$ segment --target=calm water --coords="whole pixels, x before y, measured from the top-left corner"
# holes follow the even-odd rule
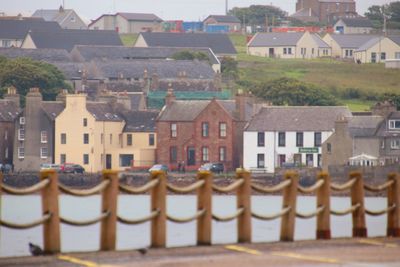
[[[1,218],[8,221],[22,223],[31,221],[41,217],[41,204],[39,196],[17,196],[3,195],[1,203]],[[0,257],[29,255],[28,241],[42,246],[42,226],[25,230],[16,230],[0,227]],[[100,231],[100,224],[83,227],[75,227],[62,224],[61,228],[62,252],[83,251],[94,251],[99,249]],[[60,201],[60,214],[64,217],[77,220],[84,220],[96,217],[100,214],[100,196],[93,196],[84,198],[62,195]],[[117,249],[122,250],[139,248],[149,246],[150,242],[150,223],[131,226],[117,223]],[[178,224],[167,222],[167,246],[171,247],[192,245],[196,244],[196,223]],[[136,218],[145,216],[149,214],[150,206],[149,196],[138,196],[120,195],[119,199],[118,214],[126,218]],[[262,221],[253,219],[253,242],[269,242],[279,240],[280,226],[280,219],[269,221]],[[196,196],[168,196],[167,201],[168,213],[178,217],[184,217],[194,215],[196,207]],[[214,244],[235,243],[237,239],[236,226],[236,220],[226,223],[213,221],[212,241]],[[252,196],[252,202],[253,210],[260,214],[270,214],[281,210],[282,196]],[[295,240],[315,239],[316,218],[308,219],[296,219]],[[333,237],[351,237],[351,215],[341,217],[337,216],[331,216],[331,229]],[[221,216],[232,214],[235,210],[236,200],[235,196],[213,196],[213,212]],[[384,236],[386,232],[386,216],[372,217],[367,215],[368,236]],[[315,211],[316,197],[299,197],[297,210],[304,213]],[[366,198],[366,208],[373,210],[379,210],[386,206],[386,198]],[[350,198],[333,197],[331,205],[334,210],[344,210],[350,206]]]

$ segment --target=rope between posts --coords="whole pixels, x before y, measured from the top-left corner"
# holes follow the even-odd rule
[[[184,187],[179,187],[169,184],[167,184],[167,188],[171,191],[177,193],[189,193],[200,188],[201,187],[205,184],[205,181],[203,180],[201,180],[196,182],[191,185]]]
[[[393,205],[383,210],[377,211],[373,211],[366,209],[365,210],[366,214],[370,215],[371,216],[379,216],[387,213],[390,212],[395,209],[396,205],[394,203]]]
[[[88,226],[99,222],[103,220],[109,216],[111,214],[110,211],[105,211],[107,212],[104,212],[98,217],[94,219],[83,221],[77,221],[69,219],[64,218],[60,216],[60,221],[65,224],[75,226]]]
[[[321,206],[317,208],[316,211],[315,211],[311,213],[304,213],[306,214],[302,213],[296,212],[296,217],[304,219],[307,219],[312,218],[318,215],[322,212],[324,211],[325,207],[326,206]]]
[[[43,214],[42,218],[30,223],[18,224],[19,223],[8,222],[0,219],[0,225],[8,228],[15,229],[26,229],[30,228],[35,227],[44,223],[50,219],[52,215],[51,213],[48,213],[44,215]]]
[[[213,190],[217,191],[218,192],[224,193],[228,193],[234,190],[235,190],[244,183],[244,179],[242,178],[234,182],[228,186],[224,187],[216,186],[217,185],[212,185]]]
[[[170,221],[177,223],[185,223],[190,222],[197,219],[205,214],[205,209],[203,209],[198,211],[197,210],[196,214],[190,217],[184,218],[178,218],[167,214],[167,219]]]
[[[98,193],[105,189],[109,184],[110,182],[109,180],[105,180],[101,182],[101,183],[94,187],[89,189],[72,189],[64,185],[60,184],[58,186],[60,190],[61,191],[67,194],[75,196],[82,197],[93,195]]]
[[[155,179],[148,182],[148,183],[140,187],[136,187],[124,185],[121,185],[120,183],[119,188],[120,190],[126,193],[133,194],[141,194],[145,193],[153,188],[158,185],[159,181],[159,179]]]
[[[338,191],[342,191],[350,189],[355,183],[357,179],[356,178],[352,178],[352,179],[345,183],[341,185],[336,184],[332,183],[331,184],[330,186],[332,190]]]
[[[291,209],[290,205],[289,207],[287,207],[278,212],[278,213],[270,215],[261,215],[254,212],[252,212],[252,217],[253,217],[260,220],[273,220],[277,218],[281,217],[287,214]]]
[[[14,195],[25,195],[34,193],[41,190],[47,186],[50,182],[49,179],[45,179],[32,186],[25,188],[21,188],[21,189],[8,186],[2,183],[1,186],[2,190],[3,190],[8,193]]]
[[[354,212],[355,211],[361,206],[360,203],[358,203],[354,205],[347,209],[343,211],[338,211],[332,210],[331,209],[330,214],[338,216],[343,216]]]
[[[224,217],[213,214],[212,213],[212,218],[217,221],[222,222],[227,222],[237,218],[239,216],[244,212],[244,208],[240,208],[235,212],[236,213],[230,216],[226,216]]]
[[[312,193],[317,190],[323,185],[325,181],[323,180],[318,180],[315,184],[309,187],[305,187],[298,185],[298,191],[304,194]]]
[[[127,219],[120,216],[117,216],[118,223],[119,222],[125,224],[134,225],[141,224],[151,220],[158,216],[160,212],[159,210],[156,210],[152,212],[151,211],[150,215],[146,216],[142,218],[136,219]]]
[[[287,187],[291,184],[291,180],[286,180],[277,185],[269,187],[270,186],[262,186],[255,184],[252,183],[251,185],[252,189],[253,189],[262,193],[274,193],[282,190]]]
[[[394,181],[395,180],[391,180],[389,181],[388,181],[381,185],[377,186],[373,186],[364,184],[364,188],[369,191],[374,192],[379,192],[385,190],[391,186],[393,185]]]

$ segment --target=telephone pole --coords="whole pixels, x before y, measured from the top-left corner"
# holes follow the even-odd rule
[[[225,0],[225,14],[228,15],[228,0]]]

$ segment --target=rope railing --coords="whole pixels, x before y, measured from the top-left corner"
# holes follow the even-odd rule
[[[65,218],[60,216],[60,221],[65,224],[75,226],[88,226],[99,222],[110,216],[110,212],[109,211],[105,211],[107,212],[104,212],[99,216],[96,218],[90,220],[82,221],[77,221]]]
[[[394,210],[396,206],[395,204],[394,204],[389,207],[385,209],[378,211],[373,211],[366,209],[365,210],[366,214],[370,215],[371,216],[378,216],[389,213],[390,212]]]
[[[303,219],[307,219],[312,218],[318,215],[323,212],[325,208],[324,206],[321,206],[317,208],[316,211],[309,213],[304,213],[296,212],[296,217]]]
[[[358,209],[361,205],[358,203],[345,210],[341,211],[336,211],[331,209],[330,212],[330,214],[337,216],[344,216],[352,213]]]
[[[381,185],[377,186],[375,186],[364,184],[364,188],[369,191],[372,192],[380,192],[387,189],[393,185],[394,183],[394,181],[392,180],[390,180]]]
[[[287,214],[291,209],[291,207],[286,207],[277,213],[270,215],[261,215],[255,212],[253,212],[251,213],[252,217],[253,217],[260,220],[273,220],[281,217]]]
[[[227,222],[231,221],[235,219],[239,216],[244,212],[244,210],[243,208],[239,208],[233,215],[229,216],[219,216],[215,214],[212,214],[212,218],[217,221],[220,222]]]
[[[44,223],[50,219],[52,215],[50,214],[52,213],[48,213],[44,215],[39,219],[35,221],[28,223],[22,223],[24,224],[18,223],[8,222],[0,219],[0,225],[8,228],[15,229],[27,229],[38,226]]]
[[[229,185],[225,187],[221,187],[213,184],[212,187],[213,190],[222,193],[228,193],[235,190],[239,187],[244,183],[244,180],[242,179],[238,179],[238,180]]]
[[[125,224],[131,225],[135,225],[144,223],[150,221],[154,218],[158,216],[160,212],[158,211],[160,210],[156,210],[154,211],[153,211],[147,216],[137,219],[127,219],[120,216],[117,216],[118,223],[119,222]]]
[[[156,186],[158,185],[159,181],[158,179],[155,179],[150,181],[144,185],[139,187],[136,187],[124,185],[119,184],[119,189],[124,192],[130,194],[142,194],[147,192],[152,189]]]
[[[304,194],[307,194],[312,193],[319,189],[320,188],[324,185],[324,180],[318,180],[315,184],[309,187],[305,187],[298,185],[298,191]]]
[[[197,219],[205,214],[205,210],[204,209],[197,211],[193,216],[185,218],[180,218],[172,216],[167,214],[167,219],[170,221],[177,223],[185,223],[193,221]]]
[[[352,178],[352,179],[345,183],[341,185],[336,184],[332,183],[331,183],[330,187],[332,190],[339,191],[344,191],[349,189],[355,184],[357,180],[356,178]]]
[[[189,193],[200,188],[201,187],[205,184],[205,181],[203,180],[199,180],[191,185],[184,187],[178,187],[171,184],[167,184],[167,189],[175,193],[186,194],[184,193]]]
[[[32,186],[24,188],[15,188],[10,186],[4,185],[6,184],[1,183],[1,189],[5,191],[6,193],[14,195],[26,195],[34,193],[41,190],[46,187],[49,183],[49,179],[45,179]]]
[[[92,188],[88,189],[72,189],[64,185],[60,184],[58,186],[61,192],[62,191],[64,193],[75,196],[82,197],[94,195],[104,190],[110,183],[110,181],[109,180],[105,180],[100,183]]]
[[[282,190],[291,185],[291,180],[286,180],[274,186],[261,186],[254,183],[251,184],[252,189],[262,193],[274,193]]]

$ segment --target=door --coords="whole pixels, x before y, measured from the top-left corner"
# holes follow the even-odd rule
[[[192,166],[195,165],[196,162],[195,157],[195,148],[193,147],[188,147],[187,152],[187,164],[188,166]]]
[[[376,63],[376,54],[377,53],[373,52],[371,54],[371,63]]]
[[[110,154],[106,154],[106,169],[112,169],[112,155]]]
[[[314,163],[313,154],[306,154],[306,163],[308,167],[313,167],[314,165]]]
[[[269,48],[269,57],[273,58],[274,56],[274,48]]]

